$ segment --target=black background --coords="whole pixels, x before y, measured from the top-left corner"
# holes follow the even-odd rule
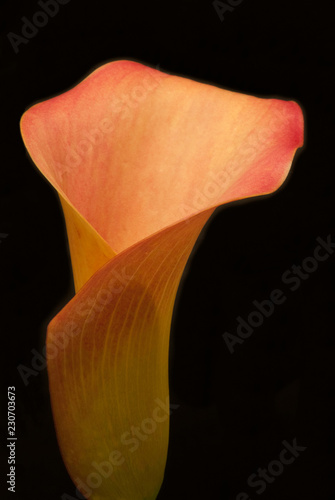
[[[313,3],[260,0],[243,0],[222,22],[210,1],[172,0],[165,2],[126,1],[122,4],[97,0],[85,3],[71,0],[26,44],[21,44],[16,55],[6,35],[10,32],[21,35],[23,15],[30,19],[40,8],[37,1],[14,0],[1,3],[1,103],[2,115],[1,216],[0,233],[9,235],[0,239],[1,290],[4,381],[1,397],[3,423],[6,418],[6,386],[17,386],[17,493],[9,498],[59,500],[64,492],[75,496],[75,489],[60,457],[51,416],[46,369],[30,379],[27,388],[18,374],[17,364],[31,365],[32,349],[42,352],[47,324],[74,294],[64,221],[57,195],[29,160],[19,133],[19,118],[31,104],[67,90],[98,65],[113,59],[133,59],[166,71],[249,94],[297,100],[305,112],[305,147],[297,154],[289,179],[276,194],[219,208],[206,227],[189,262],[179,293],[173,322],[170,367],[171,401],[180,405],[171,415],[171,437],[165,480],[158,499],[190,499],[235,500],[240,491],[247,491],[252,499],[335,499],[335,487],[330,478],[334,469],[334,305],[335,252],[293,292],[281,280],[283,272],[313,255],[317,237],[335,236],[333,192],[334,76],[332,57],[334,51],[332,2]],[[245,319],[254,308],[252,301],[267,299],[274,288],[282,289],[288,299],[230,355],[221,335],[226,331],[235,334],[238,315]],[[294,441],[308,448],[260,495],[246,484],[250,474],[279,456],[283,440]],[[1,451],[6,459],[5,439]]]

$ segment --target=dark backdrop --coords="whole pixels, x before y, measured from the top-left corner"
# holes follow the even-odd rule
[[[180,288],[173,322],[170,369],[171,401],[180,405],[171,415],[171,437],[165,480],[158,500],[204,499],[235,500],[243,490],[252,498],[279,500],[311,499],[335,500],[335,488],[330,476],[334,468],[334,318],[334,252],[302,281],[296,290],[282,280],[282,274],[312,256],[319,237],[335,239],[333,168],[334,71],[332,63],[334,48],[332,2],[315,3],[260,0],[243,0],[221,19],[211,1],[191,0],[107,2],[70,0],[26,43],[20,43],[15,51],[7,35],[11,32],[21,36],[24,15],[29,21],[40,8],[37,1],[10,0],[1,3],[1,86],[2,131],[0,255],[4,385],[1,395],[1,412],[6,422],[6,386],[17,386],[17,493],[10,498],[59,500],[64,492],[75,496],[75,490],[59,454],[51,415],[46,369],[24,386],[16,365],[30,366],[33,350],[42,351],[47,323],[74,294],[64,222],[57,195],[29,160],[18,131],[20,115],[34,102],[48,98],[71,87],[96,66],[111,59],[133,59],[161,69],[245,93],[296,100],[303,108],[306,122],[305,147],[295,158],[293,170],[284,186],[273,195],[241,203],[232,203],[217,210],[205,229],[193,253]],[[225,332],[236,333],[238,315],[245,320],[255,308],[252,301],[268,299],[273,288],[283,290],[287,299],[231,354],[222,336]],[[278,457],[285,441],[294,442],[306,448],[260,495],[246,483],[249,475]],[[5,440],[1,452],[6,459]]]

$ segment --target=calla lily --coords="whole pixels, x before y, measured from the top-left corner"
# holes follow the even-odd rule
[[[273,192],[282,184],[288,174],[295,152],[303,144],[303,119],[301,109],[295,102],[260,98],[233,92],[177,76],[172,76],[131,61],[116,61],[101,66],[69,91],[33,106],[24,113],[21,122],[22,135],[31,158],[59,194],[66,221],[76,293],[72,299],[49,324],[47,336],[47,355],[51,400],[59,446],[68,471],[81,493],[96,500],[151,500],[157,497],[163,478],[167,454],[169,430],[168,352],[171,320],[176,294],[186,262],[204,225],[217,206],[235,200]]]

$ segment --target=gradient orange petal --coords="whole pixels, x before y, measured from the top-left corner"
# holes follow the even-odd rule
[[[192,217],[188,224],[181,222],[146,239],[119,254],[96,273],[49,325],[47,343],[48,369],[53,411],[58,438],[64,461],[75,483],[82,493],[95,499],[110,499],[139,500],[156,498],[163,479],[168,447],[169,419],[168,359],[170,327],[175,298],[180,279],[189,255],[200,232],[213,209]],[[118,460],[113,464],[113,453],[118,454]],[[143,439],[136,434],[135,428],[139,428]],[[105,478],[101,471],[102,463],[106,473]]]
[[[295,149],[302,144],[302,113],[297,103],[272,99],[261,99],[229,91],[176,76],[171,76],[131,61],[116,61],[98,68],[78,85],[67,92],[30,108],[22,117],[21,128],[24,141],[33,160],[59,193],[61,197],[85,219],[88,232],[88,223],[112,249],[117,253],[159,230],[203,210],[238,198],[272,192],[281,184],[287,174]],[[69,218],[68,233],[77,291],[89,277],[89,272],[80,280],[83,255],[86,260],[88,253],[81,239],[82,230]],[[93,259],[91,275],[108,258],[106,246],[101,250],[102,241],[99,241],[97,251],[88,255]],[[80,245],[84,249],[79,256],[72,254]]]
[[[49,325],[47,341],[48,368],[53,411],[60,448],[68,471],[82,493],[95,499],[139,500],[156,498],[163,479],[169,436],[168,399],[168,359],[170,324],[177,290],[183,270],[197,237],[216,206],[232,200],[269,193],[278,188],[287,176],[295,151],[303,143],[303,117],[297,103],[270,99],[261,99],[227,91],[179,77],[169,76],[128,60],[105,64],[68,92],[29,109],[22,118],[21,127],[26,146],[36,164],[57,190],[61,198],[68,229],[71,254],[78,293]]]

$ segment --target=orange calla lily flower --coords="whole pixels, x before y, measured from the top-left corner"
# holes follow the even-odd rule
[[[58,439],[64,461],[73,480],[83,495],[96,500],[151,500],[156,498],[163,479],[168,447],[169,420],[168,360],[170,325],[176,294],[185,265],[202,228],[217,206],[234,200],[273,192],[284,182],[294,155],[303,142],[303,119],[301,110],[295,102],[252,97],[161,72],[131,61],[117,61],[101,66],[76,86],[63,94],[35,105],[26,111],[21,120],[22,136],[32,159],[60,196],[66,222],[76,291],[76,295],[50,323],[47,336],[47,353],[51,400]]]

